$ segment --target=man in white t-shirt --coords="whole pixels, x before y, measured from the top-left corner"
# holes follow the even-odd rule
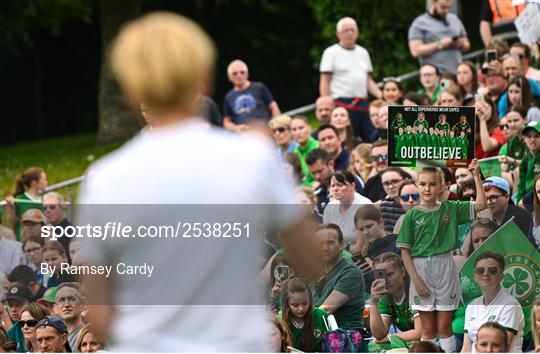
[[[336,105],[344,107],[348,110],[353,126],[355,136],[360,136],[363,141],[372,143],[380,137],[370,120],[369,111],[368,92],[379,99],[383,95],[371,75],[373,70],[370,56],[366,49],[356,44],[358,37],[358,28],[355,20],[349,17],[338,20],[336,35],[339,41],[325,50],[320,63],[320,96],[331,96],[335,101]]]
[[[373,204],[369,199],[355,192],[355,180],[353,175],[348,171],[335,171],[331,177],[330,188],[331,200],[325,208],[323,216],[323,223],[328,224],[332,223],[338,225],[343,233],[343,237],[346,242],[355,242],[357,238],[357,230],[354,221],[354,216],[359,207],[365,204]]]
[[[109,337],[111,351],[134,352],[252,352],[268,351],[266,336],[266,308],[262,300],[264,292],[256,281],[258,273],[261,223],[280,230],[286,247],[300,266],[317,253],[312,234],[304,226],[301,209],[294,205],[296,192],[283,174],[270,142],[259,136],[233,136],[221,130],[211,128],[201,119],[193,117],[198,108],[193,104],[210,78],[214,60],[214,48],[208,37],[194,22],[173,13],[153,13],[131,22],[121,30],[111,51],[111,65],[120,85],[135,108],[143,103],[151,108],[153,116],[152,129],[136,137],[111,154],[90,167],[80,197],[78,224],[97,226],[134,226],[128,237],[110,237],[106,239],[84,239],[84,260],[92,265],[111,265],[110,276],[90,276],[85,285],[90,306],[99,305],[91,309],[91,320],[101,338]],[[172,226],[176,234],[161,233],[158,238],[151,228]],[[319,268],[316,260],[306,269],[311,276]],[[301,247],[308,247],[305,253],[296,252]]]

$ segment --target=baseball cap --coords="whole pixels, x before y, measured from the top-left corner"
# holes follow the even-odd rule
[[[55,328],[57,330],[62,334],[68,334],[67,326],[66,325],[64,321],[60,317],[54,316],[46,316],[40,320],[36,325],[36,329],[42,327],[50,326]]]
[[[486,187],[490,186],[492,187],[496,187],[502,190],[507,193],[510,193],[510,186],[508,182],[503,178],[497,176],[493,176],[488,178],[484,181],[483,186]]]
[[[44,214],[38,209],[33,208],[35,209],[30,209],[25,212],[22,216],[21,220],[22,222],[27,221],[46,224],[46,219]]]
[[[30,289],[25,285],[21,283],[18,283],[9,289],[9,290],[2,302],[5,302],[11,300],[22,302],[29,301],[27,302],[32,302],[33,300],[33,295]]]
[[[540,134],[540,122],[534,121],[532,121],[527,124],[527,126],[523,129],[522,133],[525,135],[528,130],[533,129]]]
[[[57,292],[57,287],[52,287],[48,289],[47,289],[43,295],[44,296],[36,301],[36,302],[43,305],[47,306],[48,305],[55,304],[56,300]]]

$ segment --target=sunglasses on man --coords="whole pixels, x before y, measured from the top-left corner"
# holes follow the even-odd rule
[[[380,154],[378,155],[373,155],[372,157],[373,161],[377,162],[380,158],[383,161],[387,161],[388,159],[388,155],[386,154]]]
[[[488,267],[476,267],[475,270],[475,274],[478,275],[484,275],[486,274],[495,275],[499,273],[499,268],[495,266],[490,266]]]

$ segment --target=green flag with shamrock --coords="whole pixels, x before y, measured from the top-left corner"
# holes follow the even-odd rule
[[[469,298],[481,296],[481,292],[474,279],[474,264],[477,256],[484,252],[489,251],[502,254],[505,259],[504,277],[502,286],[507,292],[515,297],[523,307],[526,321],[525,333],[530,332],[530,320],[529,322],[531,308],[536,296],[540,295],[540,253],[530,242],[518,227],[512,219],[503,225],[477,249],[471,254],[466,262],[460,270],[462,281],[463,293],[467,292]]]
[[[494,156],[496,157],[492,157],[478,160],[482,174],[487,178],[493,176],[501,176],[501,165],[499,161],[499,156]]]

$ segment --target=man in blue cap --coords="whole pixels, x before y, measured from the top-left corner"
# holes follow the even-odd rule
[[[531,215],[526,210],[515,205],[511,198],[511,192],[509,183],[503,178],[497,176],[493,176],[486,179],[483,184],[486,195],[487,204],[493,216],[494,221],[500,226],[502,225],[512,218],[523,233],[525,235],[531,240],[532,236],[531,232],[533,224]]]
[[[66,324],[60,317],[54,316],[46,316],[39,321],[36,326],[36,337],[39,347],[39,351],[45,353],[50,352],[54,353],[65,352],[72,352],[68,344],[68,332]]]

